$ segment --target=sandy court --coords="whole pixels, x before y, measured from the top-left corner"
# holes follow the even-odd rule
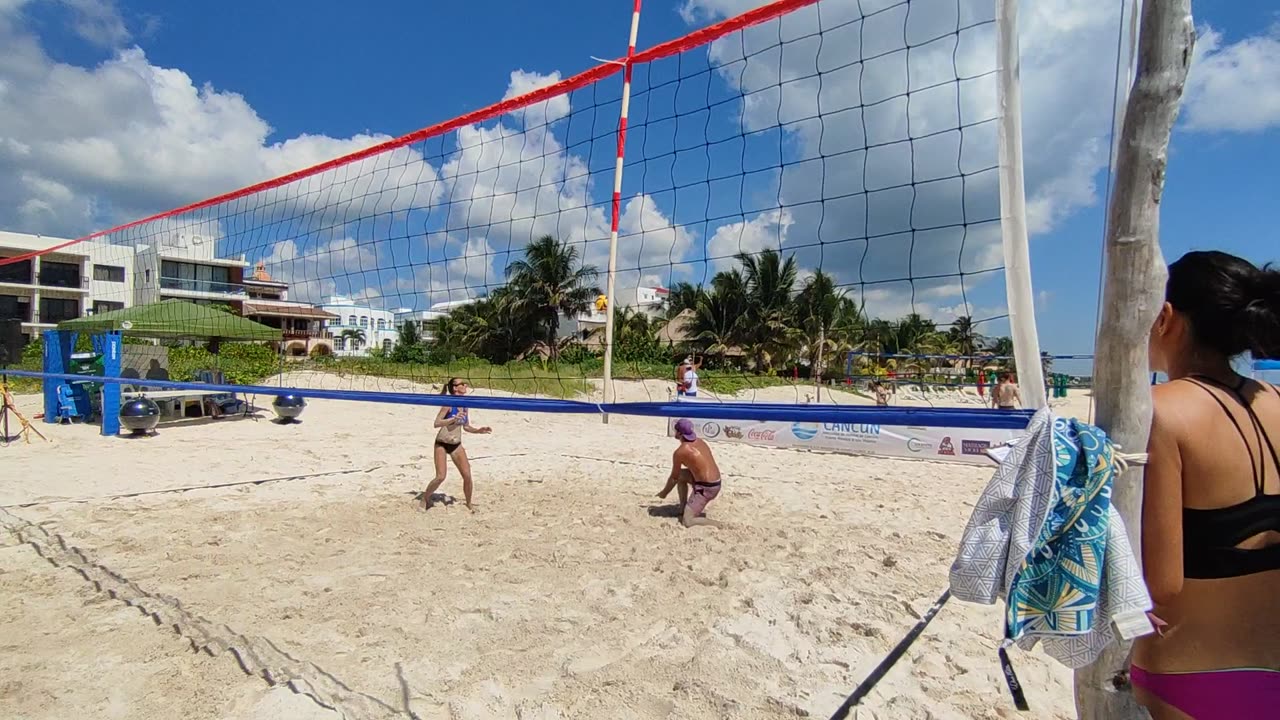
[[[422,513],[411,500],[429,477],[427,408],[314,400],[297,427],[243,419],[166,427],[145,441],[101,439],[88,427],[43,427],[55,443],[5,449],[25,472],[0,490],[11,511],[48,529],[147,593],[173,599],[201,622],[278,651],[347,688],[348,717],[407,716],[426,718],[743,718],[826,717],[907,631],[943,589],[960,531],[990,470],[953,465],[716,445],[726,489],[709,511],[726,529],[684,531],[674,519],[674,505],[657,499],[672,446],[661,419],[582,416],[474,412],[496,434],[466,439],[475,466],[478,515],[457,504]],[[4,635],[0,713],[5,717],[69,717],[88,707],[121,717],[324,717],[314,701],[246,675],[231,656],[194,653],[190,641],[97,591],[75,572],[47,564],[29,546],[0,549],[0,604],[11,627],[42,626]],[[952,602],[865,702],[860,717],[996,718],[1017,716],[1003,687],[995,654],[1001,610]],[[1069,672],[1037,653],[1014,655],[1036,718],[1073,718]],[[273,477],[293,480],[111,499],[118,494]],[[454,473],[441,490],[461,496]]]

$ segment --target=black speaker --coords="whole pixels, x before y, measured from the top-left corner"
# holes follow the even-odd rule
[[[0,367],[6,367],[17,364],[20,360],[24,342],[20,320],[15,319],[11,320],[0,320]]]

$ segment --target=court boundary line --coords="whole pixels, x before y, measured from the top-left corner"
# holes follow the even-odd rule
[[[191,644],[193,650],[216,657],[229,652],[247,676],[260,678],[273,687],[283,686],[325,708],[352,720],[381,720],[415,715],[406,709],[402,711],[373,696],[354,690],[315,663],[294,658],[265,637],[253,638],[237,632],[224,624],[218,625],[185,609],[177,598],[150,593],[120,574],[93,560],[87,552],[67,542],[63,536],[32,523],[4,509],[0,509],[0,525],[19,540],[20,544],[29,546],[43,559],[56,568],[69,570],[79,575],[97,591],[135,609],[161,627],[168,627]]]

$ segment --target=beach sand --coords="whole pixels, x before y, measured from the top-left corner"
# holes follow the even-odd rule
[[[475,470],[477,514],[465,511],[455,470],[441,489],[458,501],[423,513],[413,499],[431,477],[431,407],[313,400],[296,426],[244,418],[167,424],[147,439],[101,438],[95,426],[39,426],[53,442],[0,448],[7,472],[0,493],[5,525],[39,524],[0,549],[0,716],[20,718],[112,717],[311,718],[349,717],[488,718],[827,718],[945,589],[958,538],[990,468],[716,444],[726,489],[707,512],[726,528],[683,530],[672,502],[657,500],[673,447],[660,418],[554,415],[472,410],[473,422],[494,426],[494,435],[465,437]],[[1001,679],[996,654],[1002,608],[950,602],[852,716],[863,718],[1074,718],[1070,672],[1037,652],[1012,654],[1034,712],[1017,714]],[[282,383],[377,390],[431,391],[404,381],[293,373]],[[665,400],[669,382],[618,383],[619,400]],[[742,400],[800,402],[812,387],[780,387],[746,393]],[[1089,399],[1079,393],[1060,412],[1085,415]],[[849,392],[824,393],[824,401],[867,403]],[[39,397],[21,396],[18,404],[29,415],[38,411]]]

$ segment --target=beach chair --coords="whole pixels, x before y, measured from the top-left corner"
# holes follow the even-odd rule
[[[239,398],[233,393],[223,393],[215,395],[208,396],[208,400],[212,401],[224,415],[237,414],[247,415],[249,410],[249,404]],[[226,384],[223,372],[216,370],[202,370],[195,374],[196,382],[219,385]]]
[[[77,420],[84,421],[84,417],[77,405],[73,390],[70,385],[64,383],[57,385],[57,400],[58,404],[57,417],[58,424],[69,423],[73,423]]]

